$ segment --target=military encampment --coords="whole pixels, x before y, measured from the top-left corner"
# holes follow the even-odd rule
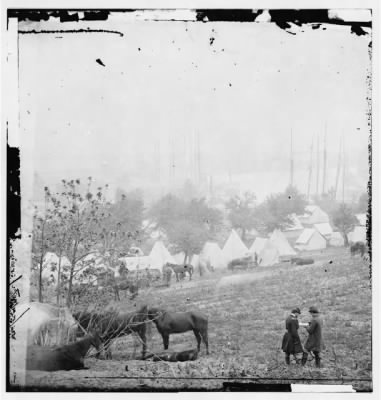
[[[12,38],[6,57],[13,72],[9,78],[11,108],[5,115],[8,138],[16,166],[9,162],[8,183],[9,277],[9,389],[17,391],[223,391],[271,389],[293,384],[351,385],[357,390],[372,391],[374,336],[373,306],[372,231],[372,178],[369,174],[371,141],[372,11],[356,8],[349,15],[339,10],[176,9],[126,10],[8,10],[7,36]]]

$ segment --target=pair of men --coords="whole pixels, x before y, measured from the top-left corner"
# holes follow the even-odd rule
[[[318,309],[313,306],[309,309],[312,319],[305,327],[308,333],[308,337],[303,349],[303,347],[298,333],[299,325],[298,317],[301,313],[300,309],[298,308],[293,309],[290,315],[286,320],[286,329],[287,331],[284,335],[282,342],[282,349],[285,353],[285,359],[287,364],[290,365],[290,356],[292,355],[296,356],[297,354],[302,353],[302,357],[301,364],[304,365],[306,364],[309,352],[313,352],[315,359],[315,363],[316,367],[320,368],[320,353],[322,349],[322,322],[320,318]]]

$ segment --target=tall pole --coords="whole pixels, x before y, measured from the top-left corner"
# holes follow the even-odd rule
[[[294,170],[293,172],[294,167],[293,158],[293,137],[292,128],[291,130],[291,139],[290,156],[290,186],[293,186],[293,178]]]
[[[335,200],[337,196],[337,195],[339,179],[341,166],[341,157],[342,139],[342,135],[340,139],[340,140],[338,156],[338,163],[336,175],[335,188]]]
[[[310,198],[310,192],[312,176],[312,172],[313,154],[313,139],[312,137],[310,152],[310,162],[309,167],[308,184],[307,195],[308,201]]]
[[[342,201],[344,204],[345,200],[345,164],[345,150],[344,141],[344,137],[343,135],[342,144],[342,153],[343,165],[342,182]]]
[[[317,135],[317,155],[316,153],[317,159],[317,165],[316,182],[316,196],[318,196],[319,192],[319,177],[320,167],[319,150],[319,135]]]
[[[327,161],[327,156],[326,143],[327,125],[325,122],[324,144],[323,163],[323,175],[322,192],[322,196],[325,192],[326,177]]]
[[[197,133],[197,166],[198,180],[198,184],[202,183],[201,182],[201,154],[200,139],[200,135],[198,131]]]

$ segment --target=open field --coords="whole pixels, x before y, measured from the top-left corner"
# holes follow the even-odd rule
[[[113,346],[113,360],[97,360],[91,357],[87,359],[88,370],[62,372],[28,372],[27,385],[72,389],[77,388],[84,389],[131,390],[152,388],[173,390],[178,389],[220,389],[224,380],[253,381],[261,383],[300,382],[307,379],[310,383],[324,382],[328,384],[346,382],[365,389],[371,388],[371,293],[368,264],[358,256],[351,258],[347,249],[328,249],[323,252],[311,254],[316,261],[314,265],[292,266],[288,263],[273,267],[262,267],[250,272],[219,273],[175,283],[169,288],[153,289],[141,293],[134,301],[122,300],[117,306],[125,310],[145,304],[158,306],[171,310],[182,311],[194,309],[204,312],[209,318],[209,341],[211,354],[207,356],[202,343],[199,359],[193,362],[176,363],[156,362],[133,360],[134,339],[130,337],[118,339]],[[325,348],[322,354],[322,369],[316,370],[310,360],[305,367],[293,364],[288,368],[284,362],[284,355],[280,348],[285,319],[293,307],[298,306],[302,309],[301,322],[309,321],[308,308],[312,304],[320,309],[324,323],[323,333]],[[170,350],[183,350],[197,347],[193,332],[170,336]],[[158,352],[163,350],[161,338],[155,328],[151,325],[148,346],[148,352]],[[299,331],[303,343],[307,336],[303,327]],[[140,345],[136,346],[136,357],[140,356]]]

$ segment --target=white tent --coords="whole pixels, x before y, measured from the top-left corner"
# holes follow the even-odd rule
[[[201,252],[199,257],[200,263],[207,265],[209,265],[215,269],[220,269],[227,265],[224,262],[223,255],[222,251],[219,246],[216,242],[206,242]]]
[[[148,256],[143,256],[141,257],[123,257],[119,258],[119,260],[125,262],[126,268],[130,271],[136,271],[140,270],[140,271],[151,268],[151,258]]]
[[[327,245],[326,240],[316,229],[312,228],[306,228],[299,237],[296,242],[296,246],[295,247],[299,250],[303,251],[308,250],[317,250],[326,248]]]
[[[329,217],[327,213],[325,212],[319,207],[315,205],[309,205],[305,207],[305,214],[301,216],[299,216],[299,219],[302,224],[311,225],[329,222]]]
[[[197,268],[199,266],[200,262],[200,256],[198,254],[194,254],[191,259],[191,260],[190,264],[195,268]]]
[[[356,217],[359,222],[359,225],[362,226],[366,226],[367,215],[364,213],[360,214],[356,214]]]
[[[366,242],[366,227],[364,226],[356,226],[353,231],[348,234],[348,238],[349,242],[354,242],[352,243],[359,242]]]
[[[257,237],[254,241],[249,251],[253,254],[255,253],[258,255],[260,254],[265,245],[268,240],[269,239],[265,238]]]
[[[181,253],[177,253],[173,255],[173,257],[175,264],[181,264],[181,266],[184,262],[185,254],[184,252],[179,252]]]
[[[171,255],[168,250],[165,246],[162,241],[157,241],[154,245],[151,251],[149,256],[151,260],[151,267],[155,269],[159,269],[161,270],[164,264],[169,263],[175,263],[174,259]]]
[[[340,232],[333,232],[330,237],[329,241],[329,245],[333,247],[339,247],[344,246],[344,241],[343,237]]]
[[[58,270],[59,258],[55,253],[51,252],[47,252],[44,258],[43,263],[42,278],[45,279],[49,279],[53,277],[55,282],[57,282],[58,276]],[[65,274],[65,269],[66,269],[71,266],[71,264],[69,260],[66,256],[62,256],[64,257],[61,257],[61,270],[62,274]]]
[[[279,250],[275,243],[274,242],[270,240],[266,240],[266,242],[259,255],[258,262],[259,260],[259,265],[264,266],[271,266],[275,264],[279,263],[280,259]]]
[[[275,229],[272,234],[269,240],[272,241],[277,248],[279,253],[279,257],[286,259],[297,254],[293,248],[290,245],[288,241],[281,231],[279,229]]]
[[[331,225],[327,222],[325,223],[314,224],[314,228],[318,230],[320,234],[324,236],[328,240],[333,232]]]
[[[249,252],[247,248],[240,238],[236,231],[232,229],[231,233],[224,246],[222,252],[224,261],[226,264],[235,259],[243,257]]]

